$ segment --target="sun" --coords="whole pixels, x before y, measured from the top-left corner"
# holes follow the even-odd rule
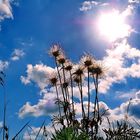
[[[97,21],[97,28],[101,36],[108,40],[108,41],[113,42],[120,38],[123,38],[129,35],[130,31],[130,27],[126,22],[126,17],[121,13],[118,12],[120,11],[114,10],[108,13],[102,13],[99,17]]]

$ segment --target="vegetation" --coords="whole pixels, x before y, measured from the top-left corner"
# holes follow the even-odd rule
[[[100,132],[100,128],[102,124],[103,119],[106,115],[108,109],[101,111],[100,109],[98,92],[99,86],[99,80],[101,80],[104,75],[106,69],[105,69],[101,63],[95,59],[92,55],[88,54],[84,54],[79,63],[80,64],[74,64],[69,60],[65,57],[64,53],[57,43],[51,48],[50,53],[53,57],[56,65],[57,71],[50,79],[51,85],[55,87],[56,91],[56,97],[57,95],[56,103],[59,107],[59,111],[58,115],[53,117],[53,121],[52,121],[54,128],[56,124],[61,124],[63,129],[57,130],[55,129],[57,133],[53,134],[53,140],[59,139],[57,140],[62,139],[62,137],[66,140],[75,140],[79,139],[98,140],[106,139],[109,140],[131,140],[140,138],[139,131],[134,128],[131,124],[128,125],[126,120],[122,121],[113,122],[109,122],[109,120],[107,117],[109,127],[101,130],[104,132]],[[74,102],[75,93],[74,90],[75,87],[77,87],[79,91],[81,108],[81,115],[79,118],[76,113],[76,102]],[[84,104],[84,100],[85,90],[83,89],[85,85],[85,81],[87,82],[86,87],[87,85],[87,105]],[[101,137],[100,133],[104,133],[107,137]],[[94,103],[94,109],[91,108],[91,103]],[[91,85],[94,91],[90,89]],[[130,104],[129,103],[127,113],[129,109]],[[94,99],[92,94],[95,94]],[[94,88],[92,84],[92,83],[94,83]],[[58,93],[58,88],[60,89]]]
[[[101,63],[95,59],[92,55],[88,54],[84,54],[79,63],[74,65],[70,60],[67,59],[59,45],[55,43],[50,50],[50,53],[54,60],[56,67],[56,71],[49,78],[50,85],[54,87],[56,92],[56,100],[55,102],[58,107],[58,114],[52,117],[52,125],[54,129],[54,133],[50,136],[46,130],[45,121],[42,124],[40,128],[37,133],[33,132],[36,137],[32,138],[30,132],[29,135],[30,140],[46,139],[57,140],[105,140],[103,139],[110,140],[133,140],[140,139],[140,131],[134,127],[124,119],[123,121],[111,122],[110,123],[109,119],[105,116],[109,109],[101,111],[99,101],[98,91],[99,87],[99,82],[103,77],[106,70]],[[6,114],[6,103],[4,107],[3,132],[3,140],[9,140],[9,130],[6,124],[5,118]],[[29,128],[33,131],[33,128],[29,125],[28,121],[17,133],[12,139],[13,140],[20,139],[19,135],[22,133],[23,129]],[[75,88],[79,89],[78,90],[80,99],[79,100],[80,106],[79,110],[81,110],[80,116],[76,111],[76,106],[77,102],[75,96]],[[103,118],[107,118],[108,122],[108,128],[102,128]],[[4,74],[5,73],[1,72],[0,84],[4,87],[4,83],[3,78]],[[84,101],[84,95],[87,94],[87,101],[85,105]],[[104,137],[100,134],[104,132]],[[94,108],[91,107],[94,102]],[[92,85],[92,88],[95,90],[90,90]],[[86,91],[84,88],[86,86]],[[129,110],[130,103],[128,107]],[[40,138],[41,132],[42,134]],[[128,114],[128,109],[127,112]],[[86,84],[85,83],[86,80]]]

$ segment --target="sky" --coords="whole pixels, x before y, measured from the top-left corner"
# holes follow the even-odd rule
[[[2,87],[0,87],[0,96],[1,100],[0,105],[0,123],[3,119],[4,94],[6,95],[7,107],[6,122],[9,127],[11,136],[15,134],[26,122],[30,120],[31,126],[36,130],[46,118],[46,125],[50,126],[50,121],[51,115],[58,111],[53,103],[55,98],[55,92],[53,88],[47,89],[46,75],[50,75],[55,68],[53,59],[49,56],[48,52],[53,43],[59,43],[67,55],[73,62],[77,63],[82,55],[86,52],[92,54],[96,59],[101,61],[107,69],[104,77],[99,84],[99,96],[102,106],[110,109],[110,113],[114,118],[117,116],[122,117],[128,104],[129,99],[132,97],[129,116],[140,120],[140,48],[139,44],[140,32],[140,21],[139,17],[140,13],[140,0],[100,0],[96,1],[74,0],[5,0],[0,0],[0,70],[6,74],[5,80],[5,94]],[[75,92],[75,97],[79,98],[79,94]],[[99,19],[103,16],[102,20]]]

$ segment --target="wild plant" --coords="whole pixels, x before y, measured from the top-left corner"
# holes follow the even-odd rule
[[[69,60],[66,57],[60,46],[58,44],[54,44],[50,50],[51,57],[52,56],[53,56],[56,68],[56,71],[50,79],[50,84],[55,87],[56,91],[56,103],[58,106],[59,110],[59,114],[53,118],[53,123],[56,124],[55,121],[63,126],[63,129],[71,127],[75,130],[81,131],[86,133],[91,139],[95,139],[96,140],[98,136],[97,136],[100,123],[101,123],[100,109],[99,104],[98,90],[99,80],[104,73],[104,69],[92,55],[88,54],[84,54],[78,64],[74,64]],[[80,121],[76,116],[76,103],[74,100],[74,87],[78,88],[80,97],[81,111],[82,109]],[[88,97],[87,109],[85,108],[84,103],[84,94],[83,85],[85,81],[86,77],[87,79],[87,99]],[[91,99],[91,92],[94,92],[90,89],[91,83],[92,80],[94,84],[95,96],[95,100]],[[91,102],[93,103],[94,101],[94,108],[92,111],[90,106]]]

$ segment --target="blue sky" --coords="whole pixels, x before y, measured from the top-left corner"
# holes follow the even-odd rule
[[[7,110],[7,125],[8,123],[12,135],[25,123],[30,119],[32,127],[39,127],[45,118],[49,124],[50,116],[51,114],[56,111],[54,106],[49,104],[54,98],[53,89],[49,90],[53,93],[48,93],[44,77],[47,73],[49,75],[51,70],[55,67],[52,58],[48,55],[48,51],[53,43],[60,43],[66,54],[70,58],[75,62],[77,62],[84,52],[89,52],[98,59],[105,63],[105,66],[109,69],[105,77],[100,83],[101,88],[100,91],[100,100],[106,104],[113,114],[120,112],[123,114],[123,110],[128,103],[129,98],[133,97],[132,104],[132,108],[129,115],[140,119],[140,115],[138,115],[140,111],[138,107],[140,104],[140,99],[138,95],[140,94],[140,49],[139,45],[140,31],[140,21],[139,17],[140,13],[140,0],[111,0],[101,1],[67,0],[13,0],[0,0],[0,24],[1,28],[0,35],[0,69],[4,71],[6,75],[5,81],[6,95],[8,103]],[[121,41],[110,42],[98,33],[96,26],[97,19],[102,11],[103,14],[112,9],[118,10],[122,14],[126,13],[127,23],[130,28],[128,35],[121,36]],[[3,88],[0,88],[0,96],[1,100],[0,107],[0,121],[2,121],[3,111]],[[44,101],[47,103],[44,106]]]

